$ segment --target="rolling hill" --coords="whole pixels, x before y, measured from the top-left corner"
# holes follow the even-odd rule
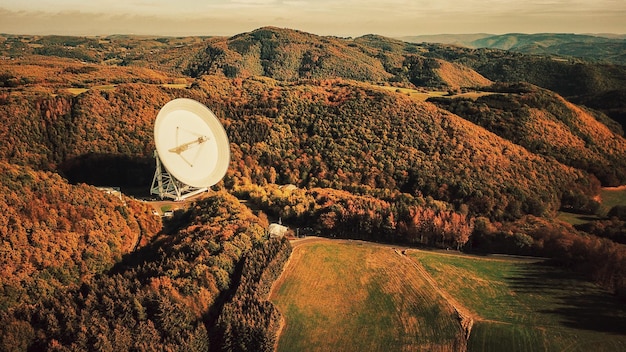
[[[478,33],[476,34],[460,34],[408,36],[399,39],[413,43],[432,43],[449,44],[473,48],[483,48],[509,50],[515,52],[537,55],[552,55],[561,57],[576,58],[592,61],[597,61],[622,65],[626,63],[624,53],[626,42],[625,35],[594,34],[552,33],[537,33],[533,34],[515,33],[510,33],[498,35]]]
[[[482,95],[475,100],[467,99],[432,98],[428,100],[493,132],[515,143],[523,146],[531,152],[554,158],[567,165],[582,169],[597,176],[603,184],[616,186],[620,184],[624,176],[617,176],[626,172],[626,166],[619,156],[622,152],[614,152],[618,150],[626,151],[626,146],[623,139],[615,138],[615,132],[622,134],[620,130],[614,131],[598,120],[594,112],[576,106],[554,93],[532,86],[500,88],[503,94]]]
[[[470,47],[479,48],[491,48],[507,50],[529,54],[544,55],[554,55],[564,57],[581,58],[587,60],[604,62],[623,65],[626,63],[626,55],[623,53],[626,48],[626,40],[587,35],[545,33],[543,34],[508,34],[488,37],[475,40],[470,43]]]
[[[0,348],[29,350],[98,349],[271,350],[281,313],[264,296],[289,256],[290,244],[267,239],[268,218],[280,219],[299,232],[435,247],[542,255],[623,297],[626,284],[622,267],[626,248],[601,232],[626,227],[618,218],[594,227],[595,236],[554,220],[559,209],[592,213],[602,185],[626,184],[624,131],[602,113],[571,101],[603,105],[614,114],[623,108],[619,92],[626,80],[626,69],[621,66],[522,54],[499,49],[472,49],[440,44],[416,44],[374,35],[355,38],[324,37],[288,29],[265,27],[231,37],[192,37],[186,38],[115,36],[98,38],[3,35],[0,47],[0,168],[3,179],[0,191],[6,210],[0,214],[3,271],[12,282],[1,286],[5,296],[0,305]],[[152,128],[159,109],[172,98],[192,98],[210,107],[224,125],[231,143],[231,165],[223,181],[161,223],[145,203],[129,197],[114,198],[91,186],[117,186],[137,198],[145,197],[154,171]],[[454,332],[439,342],[433,331],[433,346],[455,346]],[[440,99],[414,99],[413,92]],[[408,314],[397,319],[419,320],[421,316]],[[361,258],[385,257],[380,253],[362,254]],[[400,306],[402,300],[396,299],[389,306]]]
[[[253,75],[263,75],[278,79],[323,79],[336,77],[403,86],[445,89],[457,87],[461,81],[466,88],[484,85],[483,77],[491,81],[510,82],[524,81],[552,90],[575,102],[585,102],[590,107],[604,112],[624,125],[621,117],[626,109],[622,101],[613,101],[612,108],[606,110],[599,98],[607,91],[622,91],[626,80],[626,70],[622,64],[600,63],[590,62],[554,53],[526,53],[490,48],[466,48],[447,44],[415,43],[373,35],[368,35],[356,38],[324,37],[298,31],[273,27],[265,27],[231,37],[150,37],[112,36],[97,39],[56,36],[49,37],[5,35],[0,52],[5,58],[24,59],[33,55],[43,55],[54,58],[63,57],[81,60],[85,63],[101,63],[112,69],[121,66],[156,70],[161,77],[142,78],[146,73],[138,74],[140,81],[162,79],[165,71],[170,77],[167,83],[183,83],[189,76],[196,77],[202,74],[215,74],[241,78]],[[511,35],[493,36],[493,42],[534,43],[541,48],[553,45],[588,46],[593,55],[618,56],[623,52],[623,38],[612,38],[563,34]],[[22,82],[10,71],[0,75],[0,86],[19,87],[29,83],[31,78],[18,75]],[[451,75],[440,71],[441,60],[455,64],[457,80],[447,82]],[[100,84],[128,82],[125,78],[118,79],[98,77]],[[99,81],[88,81],[84,83],[75,82],[76,87],[90,86]],[[599,50],[604,44],[616,47],[617,53],[610,54],[613,49]],[[92,68],[81,68],[84,74]],[[570,49],[564,48],[563,55]]]
[[[473,65],[491,73],[504,60],[522,61],[526,56],[509,56],[497,51],[479,53],[428,45],[420,46],[372,35],[354,39],[323,37],[297,31],[268,27],[229,38],[207,38],[191,46],[205,45],[183,70],[193,77],[132,65],[127,67],[87,64],[61,58],[45,66],[29,56],[1,63],[15,85],[3,97],[2,116],[6,124],[17,115],[26,122],[1,132],[6,144],[0,153],[6,160],[48,170],[59,170],[74,182],[116,182],[128,187],[137,187],[150,178],[151,124],[158,108],[175,96],[191,97],[213,107],[224,122],[232,138],[236,158],[253,152],[254,158],[233,169],[233,176],[246,175],[259,182],[295,183],[301,186],[363,187],[420,194],[453,203],[470,205],[471,213],[499,219],[557,211],[566,190],[574,189],[589,198],[598,191],[585,173],[592,173],[608,186],[624,183],[623,144],[618,128],[607,128],[599,114],[582,109],[545,90],[518,91],[507,96],[490,94],[464,104],[499,118],[512,116],[502,122],[467,117],[467,113],[455,108],[452,115],[427,103],[413,101],[394,91],[376,89],[378,84],[393,84],[392,71],[401,85],[455,88],[490,85],[491,81],[468,67]],[[149,40],[150,45],[160,44],[169,57],[180,41]],[[522,72],[526,77],[543,66],[531,60]],[[610,84],[599,71],[597,85],[620,84],[619,75]],[[113,164],[123,162],[128,166],[123,174],[114,172]],[[69,89],[81,85],[90,89],[76,96]],[[109,165],[104,171],[90,171],[99,164]],[[344,79],[325,80],[334,74]],[[190,82],[194,84],[171,85],[175,82]],[[505,71],[499,78],[511,78]],[[152,63],[162,56],[155,54]]]
[[[34,97],[27,95],[11,95],[2,107],[5,121],[12,117],[8,109],[18,108],[26,123],[21,123],[19,128],[3,130],[3,136],[8,143],[0,153],[9,162],[62,170],[73,181],[95,183],[95,179],[85,179],[84,174],[119,183],[131,180],[130,186],[149,183],[150,172],[140,171],[152,165],[143,161],[151,155],[151,123],[161,105],[176,96],[194,98],[212,107],[223,120],[233,142],[234,165],[231,170],[232,176],[255,173],[254,182],[268,182],[270,167],[276,171],[275,183],[292,183],[306,187],[320,186],[341,188],[364,185],[372,189],[388,189],[429,196],[450,202],[472,204],[472,213],[498,217],[509,217],[511,209],[538,215],[557,210],[564,191],[578,184],[588,194],[593,194],[591,183],[583,172],[533,153],[476,125],[427,103],[414,101],[404,95],[349,81],[288,83],[250,78],[239,82],[217,77],[204,77],[194,89],[176,89],[144,84],[121,85],[113,90],[92,90],[78,96]],[[125,157],[137,157],[137,169],[127,168],[121,176],[112,165]],[[238,162],[251,153],[255,156],[244,165]],[[39,119],[55,128],[40,129]],[[72,170],[80,170],[84,175],[72,174]]]

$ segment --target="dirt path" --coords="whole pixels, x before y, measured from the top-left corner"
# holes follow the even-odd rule
[[[456,313],[465,335],[465,350],[467,350],[467,343],[469,339],[474,322],[480,318],[478,316],[470,311],[462,305],[445,290],[442,289],[434,279],[419,262],[406,256],[406,250],[395,250],[396,253],[410,262],[413,267],[419,272],[438,294],[444,298],[447,303],[451,306]]]

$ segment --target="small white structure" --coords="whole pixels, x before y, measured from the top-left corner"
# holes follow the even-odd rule
[[[268,231],[270,238],[281,238],[285,236],[288,230],[288,227],[282,225],[277,223],[273,223],[269,225],[268,230]]]
[[[297,186],[296,186],[292,184],[285,184],[287,185],[282,185],[278,187],[281,190],[288,191],[292,191],[297,189]]]

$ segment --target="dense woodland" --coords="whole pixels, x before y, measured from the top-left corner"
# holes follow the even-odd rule
[[[575,105],[572,101],[590,101],[624,88],[626,67],[573,60],[558,60],[491,49],[473,49],[431,44],[414,44],[372,35],[356,38],[321,37],[287,29],[265,28],[228,38],[136,38],[124,36],[97,38],[4,36],[0,48],[0,178],[1,209],[0,350],[236,350],[273,350],[280,314],[266,296],[290,254],[290,242],[267,239],[268,218],[282,220],[297,233],[488,253],[493,252],[545,256],[555,263],[587,274],[589,279],[626,298],[625,216],[622,208],[600,215],[599,188],[626,184],[626,144],[620,124],[592,105]],[[135,199],[146,195],[154,170],[152,129],[157,112],[169,100],[181,97],[196,99],[212,109],[224,125],[231,143],[231,164],[225,178],[206,195],[162,222],[148,203]],[[600,216],[600,220],[576,227],[555,220],[559,209]],[[420,102],[401,90],[450,90],[450,96]],[[475,98],[457,98],[455,93],[475,89],[488,93]],[[118,186],[125,195],[119,198],[93,186]],[[605,105],[618,115],[623,105]]]
[[[626,175],[626,162],[621,157],[624,153],[626,145],[622,139],[614,138],[615,134],[623,135],[621,127],[598,118],[598,113],[575,106],[554,93],[529,86],[515,87],[494,86],[499,94],[480,96],[476,100],[465,98],[452,99],[446,98],[429,98],[429,101],[490,131],[506,139],[524,147],[532,153],[554,158],[561,163],[586,171],[596,176],[605,186],[619,186]]]

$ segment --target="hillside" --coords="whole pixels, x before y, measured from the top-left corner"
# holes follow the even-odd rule
[[[468,343],[468,350],[473,351],[531,350],[560,351],[566,350],[583,351],[591,349],[595,351],[612,351],[624,349],[626,338],[621,332],[626,326],[626,311],[621,303],[596,286],[586,282],[578,275],[548,266],[536,259],[513,258],[504,256],[482,257],[455,255],[409,250],[407,256],[424,268],[425,273],[435,279],[441,290],[452,296],[464,307],[473,313],[474,321]]]
[[[529,54],[552,55],[567,57],[579,58],[591,61],[598,61],[622,65],[626,64],[626,54],[623,53],[626,48],[626,40],[622,39],[615,39],[599,36],[572,34],[546,33],[540,34],[523,34],[514,33],[502,35],[492,36],[475,40],[468,45],[474,48],[490,48],[507,50]]]
[[[70,186],[56,175],[3,165],[2,198],[9,213],[2,217],[3,234],[2,251],[2,298],[0,306],[0,349],[5,350],[154,350],[207,351],[211,347],[218,350],[217,339],[240,338],[234,331],[221,332],[216,327],[216,321],[231,321],[235,318],[221,309],[240,281],[249,280],[253,283],[271,266],[265,264],[255,271],[237,271],[244,255],[251,268],[276,260],[277,273],[283,264],[275,256],[288,256],[289,243],[268,242],[263,236],[266,225],[230,195],[215,193],[195,202],[190,210],[178,213],[166,225],[165,231],[161,232],[160,220],[147,211],[145,204],[127,198],[128,206],[121,201],[89,186]],[[7,197],[7,187],[35,202],[26,207],[26,199],[19,200]],[[253,321],[263,321],[264,313],[247,313]],[[261,335],[268,325],[257,324],[257,330]],[[263,304],[247,298],[247,306]]]
[[[222,73],[229,77],[246,77],[252,75],[262,75],[281,80],[290,80],[302,78],[323,78],[331,76],[338,76],[351,79],[374,81],[386,81],[391,75],[385,69],[380,61],[360,49],[349,41],[330,37],[321,37],[297,31],[269,27],[227,38],[216,38],[210,41],[207,47],[196,56],[193,62],[185,72],[192,76],[208,74]]]
[[[0,205],[3,210],[0,220],[0,230],[3,235],[0,250],[3,254],[0,263],[3,275],[0,279],[0,312],[18,304],[33,304],[58,290],[79,286],[81,282],[109,269],[124,256],[148,241],[161,227],[160,220],[151,215],[145,205],[129,199],[121,199],[85,185],[71,186],[56,174],[32,170],[28,167],[19,167],[2,161],[0,165],[2,181],[0,185]]]
[[[548,257],[563,270],[574,271],[623,298],[626,285],[622,266],[626,253],[621,236],[626,223],[617,217],[574,228],[555,219],[561,209],[592,215],[601,207],[600,186],[626,184],[626,145],[621,127],[600,112],[572,103],[573,99],[603,106],[614,113],[623,108],[619,93],[626,79],[624,66],[560,60],[494,49],[474,49],[432,44],[414,44],[375,35],[353,38],[323,37],[294,30],[266,27],[234,36],[174,38],[119,36],[91,38],[55,36],[2,36],[0,43],[0,202],[4,202],[0,216],[3,274],[0,304],[0,350],[272,350],[282,313],[266,297],[292,251],[288,241],[268,240],[269,221],[283,221],[293,235],[316,235],[486,253],[499,252]],[[153,122],[160,108],[173,98],[195,99],[209,107],[223,124],[230,140],[231,163],[224,179],[194,201],[173,204],[151,203],[148,191],[154,171]],[[122,189],[121,199],[92,186],[116,186]],[[153,210],[176,209],[170,218],[158,219]],[[453,346],[455,332],[432,346]],[[425,101],[412,93],[441,98]],[[367,255],[371,262],[384,254]]]
[[[364,244],[314,240],[296,244],[292,258],[272,293],[270,299],[285,313],[285,325],[278,342],[278,351],[314,350],[318,351],[339,350],[366,350],[370,351],[403,350],[462,351],[465,344],[463,331],[453,307],[430,286],[426,278],[417,272],[411,262],[389,248]]]
[[[605,291],[585,281],[578,275],[545,265],[541,259],[500,256],[473,256],[454,253],[408,249],[361,242],[308,238],[295,241],[292,257],[272,292],[271,299],[284,313],[284,327],[278,339],[278,351],[309,350],[359,350],[500,351],[504,348],[513,351],[541,350],[550,351],[574,350],[615,351],[626,347],[626,337],[622,332],[626,322],[626,311],[621,303]],[[460,326],[468,319],[470,324]]]
[[[202,48],[206,39],[202,37],[158,37],[123,35],[115,35],[104,37],[46,36],[35,36],[0,34],[1,47],[0,52],[4,58],[22,58],[39,55],[56,58],[60,57],[73,59],[82,63],[97,64],[108,66],[137,66],[147,68],[151,68],[170,73],[180,72],[187,64],[189,57]]]
[[[186,79],[154,70],[93,65],[89,70],[78,71],[76,62],[60,59],[51,66],[67,75],[78,72],[66,80],[72,85],[89,84],[94,87],[77,96],[68,93],[48,67],[34,65],[32,59],[23,58],[2,63],[21,82],[12,93],[4,93],[1,115],[7,123],[17,112],[26,122],[1,132],[7,143],[0,153],[6,160],[48,170],[59,170],[72,181],[99,184],[112,182],[128,188],[150,183],[151,123],[161,105],[174,97],[183,96],[193,98],[213,107],[224,122],[233,142],[235,159],[252,152],[254,156],[246,164],[233,168],[231,183],[244,174],[258,182],[295,183],[302,186],[362,187],[393,190],[420,194],[460,205],[467,204],[473,213],[499,219],[528,213],[539,214],[557,210],[565,190],[573,187],[589,197],[597,192],[586,176],[551,159],[556,156],[561,163],[593,173],[607,185],[622,183],[625,175],[620,166],[621,142],[591,115],[555,96],[535,94],[536,99],[510,103],[513,109],[520,104],[532,105],[534,116],[545,109],[556,119],[585,120],[568,127],[577,129],[571,139],[554,138],[561,129],[538,129],[540,122],[523,126],[522,132],[529,133],[525,141],[505,135],[500,140],[479,126],[490,128],[482,123],[469,124],[455,115],[446,114],[430,105],[409,100],[397,93],[380,91],[371,86],[353,81],[298,80],[291,83],[266,79],[250,78],[231,80],[223,76],[204,76],[189,86],[164,84]],[[307,52],[315,42],[328,46],[328,60],[341,60],[332,53],[359,49],[361,55],[347,55],[361,60],[364,65],[350,64],[372,79],[375,72],[384,77],[384,66],[371,57],[385,57],[389,67],[406,64],[409,59],[414,63],[406,67],[407,75],[423,82],[446,82],[447,87],[490,84],[486,78],[458,63],[415,55],[402,58],[408,51],[435,50],[429,47],[408,46],[400,41],[371,36],[351,40],[317,37],[302,32],[266,28],[230,38],[208,38],[209,44],[196,60],[212,65],[210,70],[227,69],[226,62],[203,56],[219,45],[225,45],[220,58],[237,57],[242,72],[253,69],[243,63],[258,62],[253,49],[268,46],[276,57],[285,57],[286,43],[294,54]],[[94,85],[115,76],[123,82],[125,75],[136,75],[135,70],[143,70],[146,81],[102,87]],[[279,76],[291,72],[291,78],[299,77],[283,61],[269,59],[267,69]],[[536,143],[542,140],[559,140],[563,145],[549,152]],[[128,165],[122,174],[109,166],[105,173],[96,168],[98,164],[112,166],[120,161]],[[563,157],[580,146],[586,140],[585,152]],[[62,94],[48,95],[39,89],[47,86]],[[550,158],[539,157],[516,145],[528,148],[531,142],[536,145],[530,151]],[[320,65],[320,76],[326,75],[325,66]],[[478,102],[494,100],[488,95]],[[618,166],[609,172],[607,165]],[[320,144],[330,138],[333,142]]]
[[[151,128],[153,117],[164,103],[176,96],[192,97],[210,106],[223,121],[233,143],[233,164],[226,182],[236,182],[245,174],[255,182],[293,183],[305,187],[360,187],[417,193],[454,203],[471,205],[472,212],[497,218],[519,216],[524,212],[538,215],[557,210],[564,191],[576,183],[588,194],[594,193],[584,173],[532,153],[479,127],[428,103],[416,102],[403,95],[348,81],[285,83],[269,80],[250,79],[238,81],[206,76],[192,89],[175,89],[143,84],[122,85],[112,90],[92,90],[75,97],[67,96],[47,97],[11,94],[4,106],[3,121],[12,117],[9,111],[19,111],[26,122],[2,132],[6,141],[12,141],[0,150],[0,155],[10,162],[54,169],[60,167],[70,179],[94,183],[94,179],[77,178],[70,170],[80,170],[85,175],[91,174],[118,184],[126,179],[134,180],[132,187],[143,181],[147,186],[150,172],[141,172],[141,165],[151,166],[139,160],[136,170],[129,168],[121,176],[116,170],[91,172],[89,168],[98,166],[97,160],[120,160],[125,156],[143,160],[152,154]],[[55,127],[42,130],[37,120]],[[276,176],[269,175],[272,168]]]
[[[623,126],[626,126],[626,121],[621,118],[626,110],[626,104],[620,100],[612,99],[605,101],[601,99],[607,94],[620,94],[626,82],[626,66],[610,64],[593,63],[577,60],[567,60],[547,56],[531,55],[495,49],[470,49],[437,44],[430,44],[429,50],[432,56],[440,58],[453,63],[459,63],[469,67],[488,79],[495,82],[527,82],[553,91],[574,102],[585,103],[589,107],[605,113]]]
[[[252,75],[263,75],[279,80],[340,78],[371,82],[385,82],[410,83],[418,86],[445,87],[454,85],[438,72],[440,64],[427,58],[423,48],[417,45],[373,35],[354,38],[321,37],[297,31],[267,27],[228,38],[217,38],[210,40],[208,46],[195,57],[185,73],[194,76],[219,73],[231,77],[246,77]],[[467,72],[467,78],[456,83],[462,82],[473,86],[478,85],[483,81],[471,79],[476,75],[471,69],[466,68],[457,72]]]
[[[626,81],[625,65],[626,59],[624,55],[626,42],[623,36],[598,34],[588,35],[549,33],[537,34],[526,34],[512,33],[501,35],[477,34],[473,35],[448,35],[403,37],[407,42],[418,43],[432,55],[453,62],[457,62],[470,67],[492,81],[509,82],[528,82],[554,91],[575,102],[603,112],[626,127],[626,106],[623,99],[615,99],[614,95],[622,95]]]
[[[626,165],[620,156],[626,152],[626,144],[622,138],[616,138],[616,134],[597,119],[593,112],[573,105],[554,93],[531,86],[519,86],[511,87],[493,86],[494,90],[503,93],[482,96],[475,99],[454,99],[432,98],[428,100],[519,145],[523,146],[531,152],[554,158],[567,165],[581,169],[593,174],[605,185],[618,186],[626,173]]]
[[[452,34],[409,36],[398,38],[411,43],[435,43],[456,45],[474,49],[478,48],[499,49],[528,54],[576,58],[592,61],[602,62],[622,65],[626,64],[626,57],[624,53],[626,42],[625,35],[591,34],[553,33],[537,33],[533,34],[515,33],[510,33],[499,35],[477,33],[475,34]]]

